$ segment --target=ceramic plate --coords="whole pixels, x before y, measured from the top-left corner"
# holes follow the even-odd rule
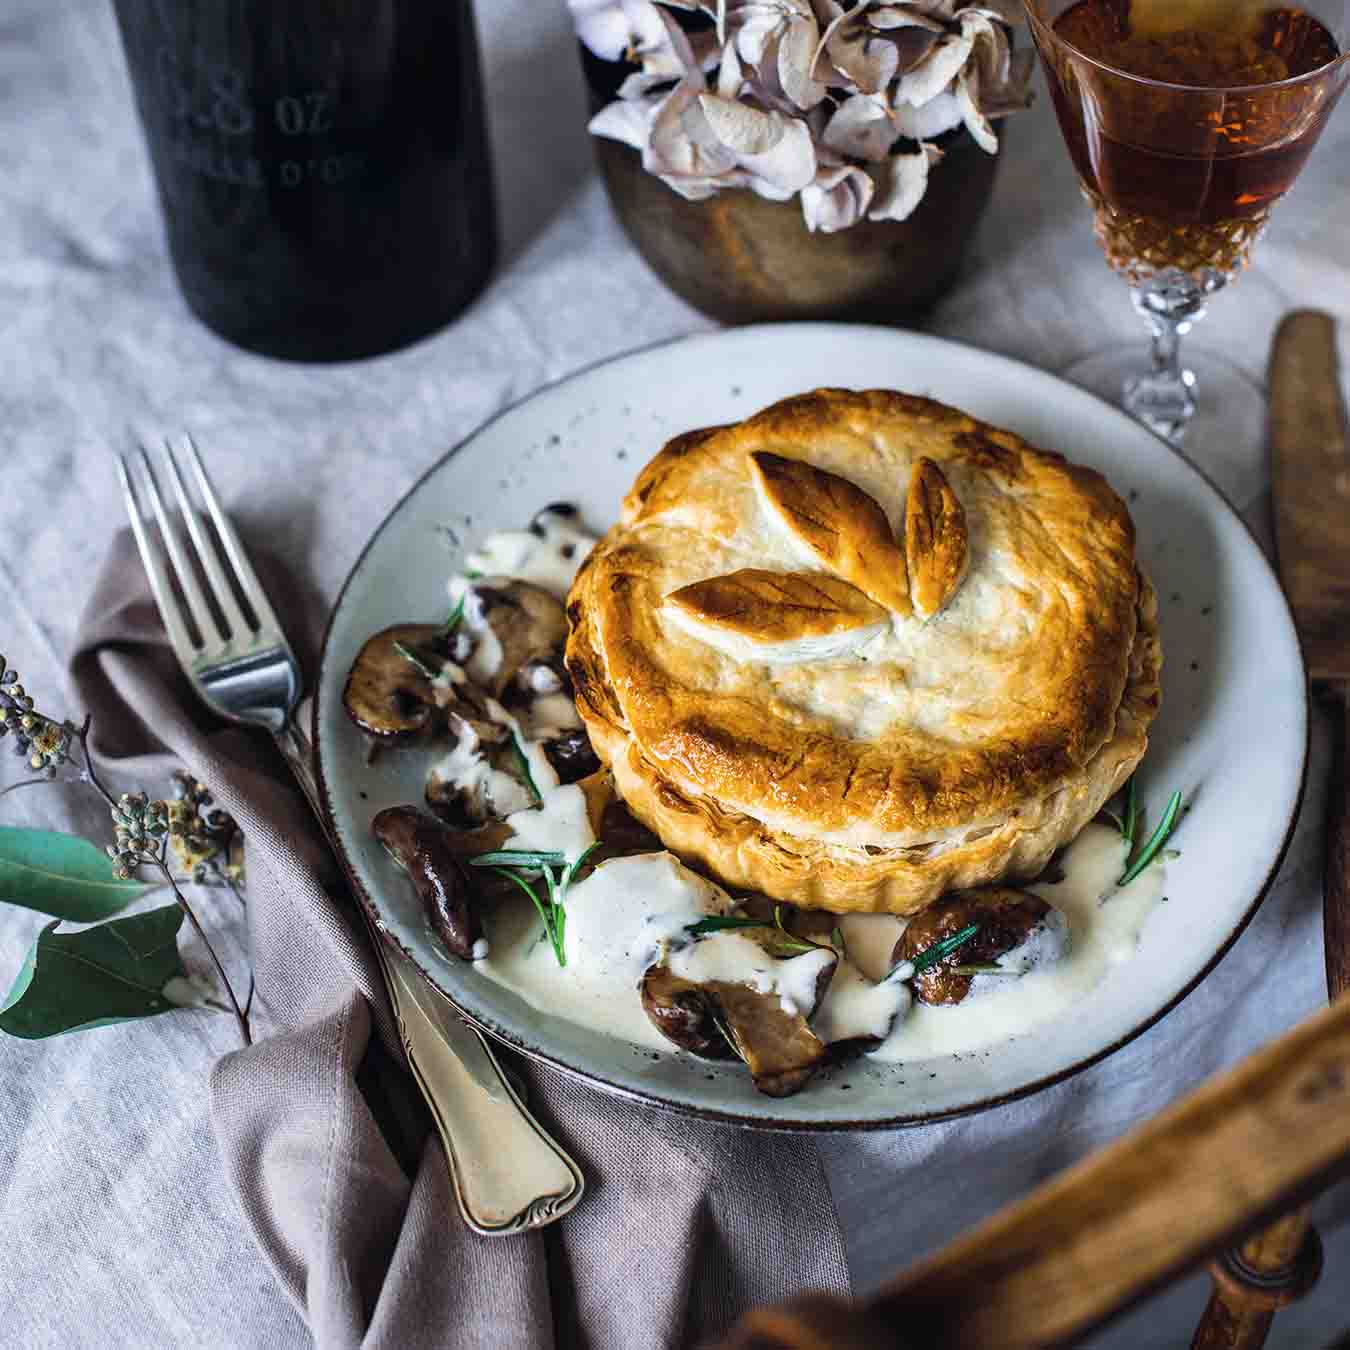
[[[1026,365],[923,335],[843,325],[784,325],[732,330],[640,351],[575,375],[501,414],[437,464],[392,512],[359,559],[336,605],[325,646],[315,711],[315,735],[326,801],[347,868],[362,900],[433,982],[478,1024],[501,1040],[613,1090],[675,1108],[769,1128],[857,1128],[912,1123],[985,1107],[1046,1085],[1118,1048],[1170,1009],[1201,979],[1238,936],[1274,875],[1295,816],[1303,778],[1307,731],[1306,679],[1291,618],[1273,573],[1246,529],[1211,484],[1162,442],[1098,399]],[[933,396],[1100,470],[1129,501],[1138,529],[1139,553],[1160,594],[1164,700],[1140,779],[1153,810],[1177,786],[1195,801],[1175,840],[1181,856],[1168,864],[1167,896],[1149,918],[1136,959],[1117,967],[1070,1018],[993,1051],[903,1065],[858,1062],[826,1074],[793,1099],[758,1097],[745,1072],[639,1048],[550,1017],[439,949],[408,885],[369,834],[370,818],[385,805],[421,800],[424,756],[390,754],[367,766],[362,739],[343,714],[341,696],[348,666],[365,637],[396,621],[437,621],[446,611],[445,581],[463,551],[491,529],[520,528],[536,509],[555,500],[574,501],[598,533],[612,521],[636,471],[672,436],[693,427],[738,420],[776,399],[824,384],[892,388]]]

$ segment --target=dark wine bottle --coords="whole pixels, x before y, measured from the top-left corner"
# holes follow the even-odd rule
[[[366,357],[404,345],[445,325],[481,291],[496,256],[496,224],[478,50],[470,0],[113,0],[163,208],[171,257],[184,298],[204,324],[241,347],[281,358],[321,361]]]

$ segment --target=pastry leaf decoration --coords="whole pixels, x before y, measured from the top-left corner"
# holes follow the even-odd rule
[[[951,598],[965,573],[968,560],[968,536],[964,510],[940,467],[928,457],[920,457],[913,465],[906,504],[905,543],[910,591],[915,612],[925,620],[936,614]]]
[[[752,469],[768,506],[809,557],[886,609],[904,616],[911,614],[911,591],[906,555],[896,540],[884,511],[870,495],[848,480],[795,459],[761,451],[750,453]]]
[[[826,573],[780,573],[757,569],[743,569],[697,582],[670,593],[668,601],[700,625],[762,645],[826,637],[884,623],[887,614],[852,585]]]

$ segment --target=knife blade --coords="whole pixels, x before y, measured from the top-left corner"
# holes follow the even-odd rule
[[[1350,988],[1350,787],[1345,770],[1350,739],[1350,438],[1340,384],[1334,320],[1326,313],[1304,309],[1284,318],[1275,337],[1270,364],[1270,440],[1279,572],[1295,618],[1311,680],[1324,684],[1336,707],[1336,741],[1328,809],[1324,904],[1324,928],[1328,990],[1333,1000]]]

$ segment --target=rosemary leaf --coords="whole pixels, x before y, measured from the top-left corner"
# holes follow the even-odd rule
[[[559,903],[561,903],[574,879],[577,872],[591,854],[601,846],[598,839],[587,848],[572,862],[568,865],[562,877]]]
[[[913,966],[913,974],[910,978],[935,965],[959,949],[976,936],[979,931],[979,925],[972,923],[946,938],[939,940],[907,962],[901,961],[881,983],[894,979],[895,971],[908,964]]]
[[[449,636],[455,631],[462,619],[464,613],[467,590],[460,597],[458,602],[447,618],[443,631],[443,636]]]
[[[512,747],[517,759],[519,769],[524,782],[527,786],[536,802],[542,802],[542,795],[534,780],[530,769],[529,762],[518,734],[512,728],[511,733]]]
[[[1102,808],[1098,815],[1106,818],[1117,830],[1123,837],[1125,833],[1125,826],[1122,818],[1115,813],[1106,808]]]
[[[536,869],[552,865],[562,865],[566,861],[564,853],[548,851],[518,850],[506,848],[477,855],[469,859],[469,865],[477,867],[518,867]]]
[[[1020,977],[1028,972],[1021,970],[1008,968],[994,964],[980,964],[964,965],[958,964],[950,968],[955,974],[972,977],[982,975]]]
[[[1162,817],[1153,833],[1116,883],[1122,887],[1135,879],[1163,848],[1174,829],[1182,800],[1182,792],[1176,791],[1170,797]]]
[[[765,920],[738,915],[713,915],[686,926],[685,931],[692,936],[698,937],[724,930],[750,928],[762,928],[766,926]]]
[[[432,668],[411,648],[397,640],[392,644],[397,653],[427,679],[434,680],[440,677],[441,671]]]
[[[734,1055],[738,1060],[743,1058],[737,1045],[726,1026],[721,1019],[714,1017],[714,1021],[727,1044],[731,1049]]]
[[[565,953],[562,946],[561,935],[555,922],[555,916],[551,913],[552,907],[544,904],[532,886],[515,872],[505,867],[498,867],[493,869],[510,880],[529,897],[544,923],[544,928],[560,968],[567,965]]]
[[[1139,813],[1137,801],[1137,788],[1135,775],[1132,775],[1127,784],[1122,833],[1127,847],[1127,858],[1132,847]]]

